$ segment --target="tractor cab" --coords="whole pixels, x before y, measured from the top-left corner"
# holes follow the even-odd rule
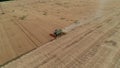
[[[56,29],[54,32],[55,37],[56,36],[60,36],[62,33],[62,29]]]

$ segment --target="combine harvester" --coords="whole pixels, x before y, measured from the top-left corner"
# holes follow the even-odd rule
[[[65,31],[64,33],[62,29],[56,29],[53,34],[50,34],[50,36],[52,36],[55,40],[58,36],[59,37],[66,34]]]

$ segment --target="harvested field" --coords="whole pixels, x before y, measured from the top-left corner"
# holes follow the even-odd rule
[[[65,1],[57,0],[25,0],[15,0],[17,1],[1,2],[0,4],[1,8],[0,25],[0,62],[1,68],[120,68],[120,64],[119,60],[120,55],[119,50],[120,52],[120,45],[119,47],[120,41],[120,22],[119,18],[120,18],[120,10],[119,0],[73,0],[75,1],[69,0],[63,0]],[[48,35],[53,32],[55,29],[60,28],[64,29],[64,28],[69,26],[75,22],[77,20],[79,20],[82,25],[78,26],[74,29],[71,31],[67,32],[67,34],[59,38],[52,41],[50,40],[54,39]]]
[[[48,35],[53,32],[56,28],[63,28],[70,25],[71,24],[75,21],[80,19],[81,17],[81,21],[83,19],[89,18],[90,16],[94,16],[91,14],[96,11],[96,7],[98,6],[94,6],[97,2],[88,1],[89,2],[93,2],[88,5],[90,6],[86,5],[89,4],[85,1],[81,2],[81,5],[79,1],[80,0],[77,0],[74,2],[68,0],[64,1],[57,0],[53,1],[47,0],[28,0],[30,1],[22,0],[17,0],[15,1],[11,1],[1,2],[0,4],[1,8],[0,24],[1,28],[0,33],[2,37],[1,38],[2,40],[0,44],[1,49],[0,58],[0,64],[6,63],[8,61],[23,54],[36,48],[48,42],[53,38]],[[83,7],[81,6],[85,5],[87,6]],[[68,4],[63,4],[66,3]],[[75,6],[78,5],[80,6]],[[76,11],[71,11],[74,10]],[[4,13],[6,14],[1,14]],[[79,3],[77,3],[78,1]]]

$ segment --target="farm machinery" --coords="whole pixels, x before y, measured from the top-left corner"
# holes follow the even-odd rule
[[[67,34],[61,29],[57,29],[53,32],[54,33],[49,35],[51,36],[56,39],[56,38],[61,37],[61,36]]]

